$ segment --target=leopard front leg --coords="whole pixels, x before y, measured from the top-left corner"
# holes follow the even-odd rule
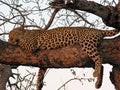
[[[45,75],[47,68],[40,68],[38,73],[37,84],[36,88],[38,88],[35,90],[42,90],[43,84],[44,75]]]

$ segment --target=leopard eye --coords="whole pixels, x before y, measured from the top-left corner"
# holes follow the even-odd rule
[[[19,39],[16,39],[15,42],[16,45],[18,45],[19,41]]]

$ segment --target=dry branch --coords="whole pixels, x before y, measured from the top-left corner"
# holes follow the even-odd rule
[[[55,16],[59,10],[60,9],[55,9],[50,18],[47,24],[44,29],[45,30],[47,30],[51,25],[55,17]]]

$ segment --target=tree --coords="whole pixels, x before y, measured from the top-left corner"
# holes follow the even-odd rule
[[[116,4],[115,0],[111,1],[111,2],[116,5],[114,7],[110,5],[105,6],[92,1],[82,0],[76,0],[72,5],[71,3],[66,5],[62,2],[59,2],[59,0],[53,0],[55,1],[49,3],[49,7],[45,8],[45,9],[41,9],[40,4],[41,6],[40,1],[29,0],[25,0],[24,3],[29,3],[33,2],[34,3],[32,8],[25,8],[19,0],[15,1],[4,1],[0,0],[1,5],[6,5],[9,10],[10,10],[7,16],[5,15],[4,11],[1,11],[0,16],[2,17],[1,22],[1,27],[7,27],[7,23],[8,23],[12,24],[9,26],[20,25],[23,23],[25,27],[33,27],[47,30],[52,25],[69,26],[73,26],[81,23],[82,26],[97,27],[96,21],[95,23],[89,22],[85,16],[87,15],[87,12],[92,13],[100,17],[104,23],[108,26],[113,27],[117,29],[119,29],[120,25],[119,24],[119,14],[120,10],[119,5],[120,3]],[[60,61],[68,59],[71,64],[72,67],[94,67],[93,63],[80,47],[76,45],[72,47],[64,47],[59,49],[53,50],[47,50],[38,52],[34,55],[33,55],[29,53],[25,53],[25,51],[20,49],[18,46],[14,46],[6,42],[1,40],[0,43],[0,62],[3,64],[15,65],[16,67],[20,65],[41,67],[41,69],[40,74],[42,74],[41,81],[43,80],[44,74],[46,70],[48,68],[55,68],[54,64],[50,63],[48,66],[47,61],[48,60],[60,60]],[[119,66],[119,56],[120,58],[119,52],[120,48],[119,50],[120,42],[119,44],[120,37],[118,36],[117,38],[109,40],[104,40],[100,48],[102,57],[104,58],[103,63],[108,63],[112,65],[113,65],[113,69],[111,73],[111,80],[115,86],[116,90],[119,90],[120,87],[119,82],[120,82],[119,77],[119,71],[120,73]],[[57,18],[58,17],[61,17],[66,14],[66,21],[60,22],[56,25],[55,23],[58,22],[57,19],[53,25],[53,20],[54,20],[56,14],[58,14]],[[46,9],[49,15],[51,13],[50,19],[46,25],[46,21],[43,17],[43,14],[40,12],[44,11],[45,13]],[[31,18],[31,14],[39,15],[37,16],[40,17],[39,22],[39,24],[37,23],[35,18]],[[54,52],[57,52],[62,54],[65,56],[60,58],[60,56],[56,53]],[[78,61],[82,63],[78,64],[77,63],[73,65],[72,66],[73,61],[76,62]],[[66,13],[62,12],[61,9],[63,9],[67,10]],[[79,60],[75,55],[72,53],[76,53],[79,57]],[[61,68],[68,67],[66,63]],[[8,79],[7,79],[3,82],[7,82]],[[1,88],[1,90],[3,90],[2,88],[6,88],[5,87],[1,87]],[[104,0],[100,2],[103,2],[106,4]],[[5,32],[0,35],[6,34]],[[77,51],[83,51],[81,53]],[[56,67],[60,69],[60,66]],[[80,12],[83,11],[87,11],[85,12]],[[3,28],[0,29],[3,30]],[[47,68],[43,68],[46,67],[48,67]],[[65,18],[60,18],[63,19]],[[83,21],[80,20],[82,19]],[[7,72],[10,73],[12,72]]]

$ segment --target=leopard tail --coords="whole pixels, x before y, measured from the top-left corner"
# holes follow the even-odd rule
[[[113,36],[119,33],[120,31],[116,29],[112,30],[102,30],[103,35],[106,36]]]

